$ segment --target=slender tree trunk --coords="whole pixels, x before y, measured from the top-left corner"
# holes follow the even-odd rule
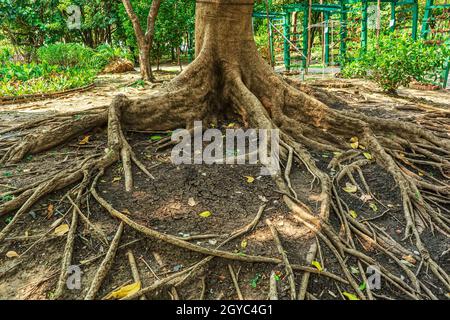
[[[153,74],[151,68],[150,48],[145,45],[141,45],[139,51],[139,59],[140,71],[141,77],[143,80],[150,81],[153,79]]]
[[[132,23],[135,34],[139,48],[139,60],[142,79],[148,81],[153,81],[153,76],[151,68],[151,50],[154,36],[155,26],[156,20],[161,2],[161,0],[153,0],[147,18],[147,29],[145,33],[144,32],[139,21],[139,19],[134,11],[132,6],[130,0],[122,0],[127,13]]]

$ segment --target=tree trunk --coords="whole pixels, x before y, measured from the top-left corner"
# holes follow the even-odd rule
[[[139,58],[140,72],[142,80],[148,81],[152,81],[153,80],[153,76],[151,67],[150,50],[146,45],[141,45],[139,50]]]

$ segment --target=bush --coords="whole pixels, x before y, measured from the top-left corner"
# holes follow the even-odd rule
[[[442,69],[445,61],[449,55],[449,49],[444,46],[434,46],[426,44],[423,40],[419,40],[413,41],[408,35],[400,36],[392,34],[379,37],[378,43],[371,43],[366,53],[362,55],[359,59],[345,65],[342,71],[342,75],[347,78],[361,77],[370,79],[375,81],[384,91],[393,92],[401,86],[406,86],[414,79],[420,82],[427,83],[434,81],[438,76]]]
[[[92,68],[93,64],[92,63],[96,52],[92,49],[83,45],[75,43],[69,43],[65,44],[61,43],[44,46],[39,48],[37,52],[38,60],[42,63],[46,63],[50,65],[56,65],[66,67],[76,67],[74,66]]]
[[[66,44],[62,43],[40,47],[38,50],[38,59],[43,63],[67,67],[77,67],[101,70],[111,61],[118,58],[125,58],[132,59],[131,54],[125,49],[118,47],[112,47],[105,44],[98,47],[95,50],[80,44],[72,43]]]

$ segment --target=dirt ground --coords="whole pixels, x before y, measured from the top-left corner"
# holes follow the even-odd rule
[[[111,167],[99,182],[98,190],[116,209],[128,215],[137,222],[161,232],[181,237],[205,235],[210,237],[191,241],[202,246],[214,248],[229,235],[252,221],[263,203],[267,205],[256,228],[224,246],[224,250],[246,254],[280,257],[265,219],[269,219],[276,226],[290,262],[294,264],[307,265],[305,258],[311,244],[316,241],[315,236],[291,216],[271,178],[260,174],[260,167],[248,165],[175,165],[170,162],[170,150],[156,151],[156,140],[168,133],[128,132],[127,138],[136,153],[155,178],[151,179],[138,170],[134,170],[134,190],[130,193],[124,192],[124,180],[120,163]],[[64,197],[68,189],[51,195],[36,205],[15,227],[13,232],[0,246],[0,299],[51,299],[59,276],[61,259],[67,237],[46,234],[56,220],[62,217],[70,225],[71,203]],[[441,135],[449,138],[450,93],[446,91],[422,91],[402,88],[397,97],[381,93],[370,81],[311,78],[306,81],[312,85],[332,92],[346,101],[347,105],[331,105],[335,109],[349,108],[366,114],[384,118],[394,118],[426,125],[429,112],[440,115],[432,121],[443,121]],[[229,263],[237,275],[240,289],[245,299],[267,299],[269,288],[269,278],[272,271],[279,275],[278,289],[281,300],[289,298],[289,286],[283,265],[230,262],[220,258],[215,258],[202,269],[176,288],[166,287],[146,297],[150,299],[237,299],[237,294],[228,267]],[[147,286],[162,278],[188,267],[201,260],[203,256],[162,242],[144,238],[126,226],[114,263],[97,296],[101,298],[122,285],[132,283],[131,271],[126,253],[129,249],[135,255],[143,286]],[[94,89],[51,100],[0,106],[0,128],[50,114],[72,111],[82,112],[89,109],[108,105],[116,94],[123,93],[131,97],[150,95],[158,90],[159,85],[142,87],[131,85],[140,78],[138,72],[118,75],[101,75]],[[40,180],[42,175],[55,173],[68,165],[106,148],[105,128],[98,128],[48,152],[28,157],[24,163],[0,168],[0,194],[26,186]],[[409,249],[415,250],[410,240],[401,240],[405,224],[402,218],[400,193],[391,176],[381,170],[375,162],[364,168],[364,175],[378,201],[377,213],[357,196],[339,190],[339,195],[359,213],[358,219],[371,219],[383,231]],[[64,299],[83,299],[108,247],[84,224],[79,222],[72,261],[82,268],[81,289],[65,290]],[[109,241],[113,238],[119,224],[90,197],[80,208],[93,224],[105,233]],[[308,291],[319,299],[343,299],[342,292],[351,292],[351,286],[339,284],[323,276],[312,274]],[[432,256],[446,271],[450,271],[450,259],[448,239],[437,232],[433,234],[427,229],[422,236]],[[306,172],[298,167],[292,173],[291,179],[297,187],[296,192],[302,200],[313,206],[318,189],[305,178]],[[320,246],[318,260],[324,269],[335,274],[342,274],[338,263],[326,246]],[[397,289],[383,282],[376,298],[385,299],[404,298]],[[314,154],[318,166],[328,172],[327,166],[334,156],[332,152]],[[448,297],[447,291],[431,276],[425,274],[421,280],[438,290],[440,298]],[[16,133],[0,136],[1,140],[20,139]],[[0,217],[0,229],[7,225],[10,215]],[[9,250],[23,255],[19,258],[10,258],[5,255]],[[170,79],[174,74],[161,73],[157,76],[164,81]],[[357,275],[357,266],[350,257],[347,262]],[[303,273],[297,272],[295,278],[298,288]],[[205,211],[211,212],[211,216],[203,217],[198,214]],[[393,261],[384,258],[389,266],[396,267]],[[226,128],[231,122],[240,125],[231,119],[221,127]],[[80,143],[88,134],[89,143]],[[422,166],[422,170],[434,174],[429,168]],[[373,248],[366,248],[367,252],[375,253]],[[412,269],[416,271],[420,266],[414,265]],[[250,183],[247,177],[255,178]],[[349,181],[343,178],[342,185]]]

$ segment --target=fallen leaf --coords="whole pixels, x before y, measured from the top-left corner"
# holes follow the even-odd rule
[[[245,239],[243,239],[241,243],[241,248],[244,249],[247,247],[248,243],[249,242]]]
[[[402,256],[402,259],[414,265],[418,262],[410,255],[404,255],[406,256]]]
[[[15,251],[9,251],[6,253],[6,257],[11,258],[15,258],[19,257],[19,254]]]
[[[350,270],[352,274],[359,274],[359,272],[358,268],[357,268],[354,266],[350,266]]]
[[[420,171],[418,173],[419,176],[424,176],[424,173]]]
[[[374,203],[370,203],[369,206],[374,212],[377,212],[378,210],[378,208],[376,204]]]
[[[188,199],[188,205],[192,207],[196,205],[196,200],[195,202],[194,197],[193,199],[192,197]]]
[[[158,141],[162,139],[162,136],[158,135],[154,135],[150,137],[150,140],[154,141]]]
[[[358,149],[359,145],[359,141],[358,137],[355,136],[351,138],[350,141],[351,147],[354,149]]]
[[[112,183],[113,183],[117,182],[121,180],[121,177],[114,177],[112,181]]]
[[[360,148],[358,149],[365,150],[366,149],[365,146],[360,144],[358,147]]]
[[[204,211],[200,213],[199,212],[199,216],[205,218],[209,217],[213,214],[209,211]]]
[[[90,135],[86,135],[79,143],[79,145],[84,145],[88,144],[90,139]]]
[[[360,198],[360,200],[364,202],[364,203],[368,201],[373,199],[371,195],[367,194],[363,194]]]
[[[366,159],[371,160],[373,159],[373,156],[368,152],[364,152],[363,154]]]
[[[123,213],[127,215],[131,215],[131,212],[127,209],[126,208],[122,210],[122,214]]]
[[[55,228],[54,233],[55,235],[60,236],[64,235],[65,234],[69,231],[69,225],[67,224],[63,224]]]
[[[348,213],[355,219],[356,219],[358,215],[357,215],[356,211],[352,210],[348,210],[350,211]]]
[[[254,177],[250,176],[243,176],[247,179],[247,183],[251,183],[254,182],[255,178],[254,180]]]
[[[52,217],[54,212],[54,206],[51,202],[47,207],[47,214],[46,218],[48,219]]]
[[[359,287],[360,290],[362,291],[366,289],[366,287],[367,287],[365,282],[363,282]]]
[[[356,193],[357,191],[357,187],[354,185],[350,183],[346,183],[346,185],[343,189],[345,192],[350,193]]]
[[[360,300],[357,296],[348,292],[344,291],[341,293],[349,300]]]
[[[235,126],[235,123],[230,123],[226,126],[229,128],[231,128]]]
[[[141,288],[141,282],[135,282],[135,283],[128,285],[122,287],[110,293],[105,299],[120,299],[134,294],[138,292]]]
[[[314,260],[314,261],[311,262],[312,265],[316,267],[317,270],[321,272],[322,270],[323,272],[323,268],[320,263],[320,262]]]

